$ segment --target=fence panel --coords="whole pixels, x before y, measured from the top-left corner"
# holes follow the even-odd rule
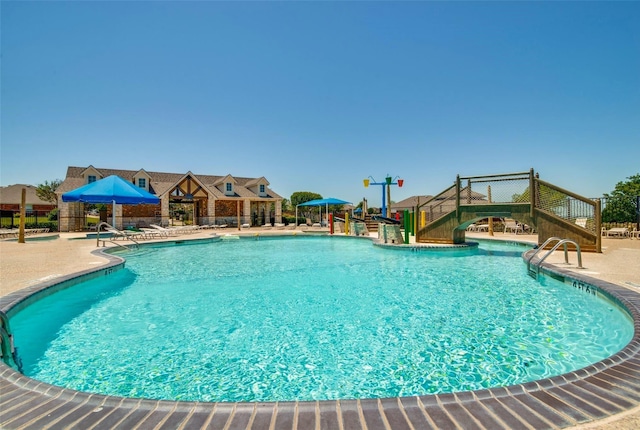
[[[49,220],[50,211],[35,211],[26,211],[25,216],[25,225],[30,228],[39,227],[47,227],[51,228],[55,225],[57,228],[57,222]],[[19,228],[20,220],[20,211],[10,211],[4,210],[0,212],[0,224],[2,228]]]

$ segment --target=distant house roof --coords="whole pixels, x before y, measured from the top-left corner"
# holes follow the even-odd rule
[[[391,205],[391,210],[395,211],[415,208],[418,204],[418,199],[420,206],[434,197],[430,195],[421,195],[419,196],[413,196]],[[455,189],[451,189],[441,195],[433,202],[429,206],[435,205],[444,200],[451,199],[450,203],[455,205],[455,200],[452,199],[455,195]],[[486,196],[480,193],[471,191],[472,204],[476,204],[486,202]]]
[[[56,204],[40,199],[36,193],[36,187],[32,185],[20,184],[17,184],[4,187],[0,187],[0,204],[21,204],[22,189],[26,188],[26,204],[31,205],[45,205],[56,206]]]
[[[263,179],[267,185],[268,183],[263,177],[255,178],[251,178],[237,177],[229,175],[218,176],[210,175],[194,174],[190,172],[182,173],[154,172],[140,169],[136,170],[128,170],[104,168],[68,166],[67,175],[63,182],[56,191],[57,194],[65,193],[85,185],[85,179],[84,174],[90,168],[101,175],[97,180],[112,175],[116,175],[127,180],[133,180],[134,176],[142,171],[149,176],[149,191],[157,196],[161,196],[166,193],[171,191],[186,175],[190,175],[196,179],[208,189],[212,195],[219,199],[223,199],[230,198],[216,187],[229,177],[234,183],[234,187],[235,197],[259,197],[253,192],[248,188]],[[281,199],[282,197],[269,188],[266,188],[266,196],[261,196],[262,197]]]
[[[418,199],[420,203],[424,203],[428,200],[434,196],[426,195],[421,195],[419,196],[412,196],[408,198],[398,202],[390,204],[392,210],[407,209],[413,208],[418,205]]]

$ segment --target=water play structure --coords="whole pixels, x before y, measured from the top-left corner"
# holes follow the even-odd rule
[[[544,181],[532,169],[527,172],[480,176],[462,177],[458,175],[453,185],[416,207],[416,243],[439,243],[460,244],[465,242],[465,232],[469,226],[482,220],[493,218],[511,219],[537,233],[539,246],[553,236],[570,239],[579,245],[583,251],[601,252],[601,209],[599,200],[592,200]]]

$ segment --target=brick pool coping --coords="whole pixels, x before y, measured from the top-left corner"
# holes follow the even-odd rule
[[[491,429],[542,429],[565,428],[613,416],[640,406],[640,294],[621,286],[571,272],[544,262],[541,272],[549,276],[595,287],[627,310],[633,319],[634,337],[624,349],[610,357],[581,369],[551,378],[516,385],[474,391],[395,398],[325,401],[233,403],[184,402],[127,398],[79,392],[54,386],[28,378],[0,362],[0,429],[38,429],[48,426],[56,428],[107,429],[139,427],[145,429],[209,428],[216,429],[424,429],[482,428]],[[35,293],[51,291],[61,284],[69,286],[92,277],[107,275],[125,266],[122,258],[97,250],[109,262],[99,268],[79,272],[51,282],[46,282],[0,297],[0,310],[11,313],[30,303]]]

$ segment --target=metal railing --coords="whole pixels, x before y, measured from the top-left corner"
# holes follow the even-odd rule
[[[579,244],[572,240],[568,239],[562,239],[558,237],[551,237],[544,242],[529,258],[527,262],[527,271],[529,275],[537,279],[540,266],[548,256],[552,254],[559,246],[564,245],[564,250],[565,264],[569,264],[568,255],[568,244],[573,244],[576,248],[578,263],[577,269],[583,269],[581,254],[581,250]],[[532,261],[535,256],[548,245],[554,241],[558,242],[538,261],[533,264],[534,270],[531,269],[532,266]]]
[[[588,230],[594,234],[599,234],[601,216],[600,215],[600,201],[586,198],[564,189],[536,178],[535,181],[536,186],[535,207],[539,210],[543,211],[570,222]]]
[[[457,211],[463,206],[483,204],[530,204],[530,216],[534,217],[535,210],[542,211],[584,228],[597,235],[600,229],[600,199],[589,199],[539,179],[532,169],[528,172],[523,172],[480,176],[462,177],[458,175],[454,184],[436,196],[418,206],[416,210],[425,212],[427,225],[452,212]]]
[[[6,364],[22,373],[22,363],[18,355],[17,349],[14,345],[13,335],[9,323],[9,317],[2,311],[0,311],[0,357]]]

